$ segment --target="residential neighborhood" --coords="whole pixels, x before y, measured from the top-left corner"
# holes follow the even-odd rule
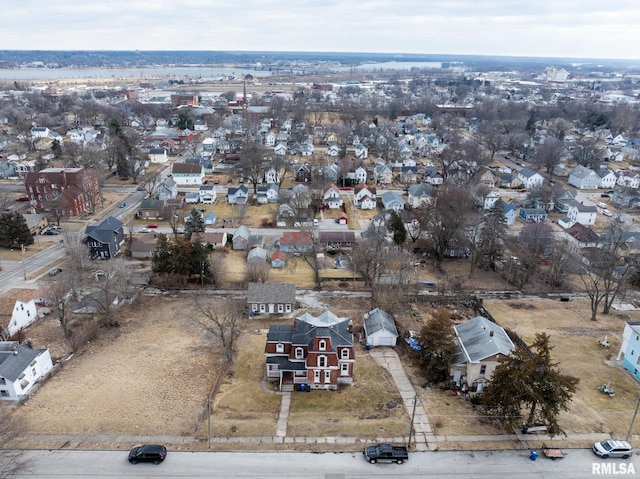
[[[596,434],[604,440],[626,437],[637,399],[640,320],[640,112],[637,74],[546,64],[507,70],[452,64],[408,73],[323,71],[324,65],[288,65],[289,73],[254,63],[218,79],[150,76],[110,82],[0,82],[0,394],[36,435],[93,433],[194,438],[193,443],[230,449],[250,441],[276,449],[340,445],[344,437],[367,444],[388,438],[421,451],[478,449],[491,442],[504,447],[564,440],[573,447],[590,447]],[[558,387],[562,394],[526,397],[512,387],[527,379],[539,390]],[[632,424],[629,434],[640,444],[640,429]],[[537,428],[538,436],[519,431]]]

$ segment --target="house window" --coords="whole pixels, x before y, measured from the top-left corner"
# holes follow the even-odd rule
[[[260,307],[259,308],[261,313],[264,313],[265,311],[265,304],[260,304]]]
[[[632,349],[630,353],[631,356],[633,356],[635,351]]]
[[[325,351],[326,349],[326,341],[324,340],[320,340],[319,343],[319,350],[321,351]]]
[[[318,370],[314,370],[314,381],[315,383],[319,383],[320,381],[320,371]]]
[[[6,390],[0,390],[0,396],[3,397],[7,397],[9,396],[9,392]]]
[[[24,390],[28,387],[30,383],[26,380],[22,380],[20,384],[21,388]]]
[[[349,365],[345,363],[346,364],[341,364],[341,376],[348,376],[349,374]]]
[[[638,335],[636,335],[635,338],[636,341],[639,341],[640,340],[640,336]]]
[[[636,362],[637,365],[640,365],[640,355]]]
[[[324,373],[324,382],[326,383],[330,383],[331,381],[331,371],[329,370],[325,370]]]
[[[32,368],[32,372],[31,370],[33,376],[35,377],[37,375],[36,370],[35,368]]]
[[[318,356],[318,367],[326,367],[327,365],[327,357],[323,355],[319,355],[321,356]]]
[[[480,374],[482,375],[486,374],[486,367],[487,369],[486,365],[482,365],[480,369]]]
[[[285,312],[290,313],[291,311],[291,304],[286,304],[285,307]]]
[[[0,385],[5,385],[6,383],[6,382],[5,378],[0,378]]]
[[[301,347],[295,349],[295,358],[298,359],[303,359],[304,357],[304,352],[303,348],[299,348]]]
[[[284,344],[282,343],[277,343],[276,346],[276,352],[279,353],[284,353]]]
[[[343,348],[341,351],[341,358],[344,359],[349,359],[349,349],[347,348]]]
[[[278,303],[277,308],[278,313],[283,313],[283,305]]]

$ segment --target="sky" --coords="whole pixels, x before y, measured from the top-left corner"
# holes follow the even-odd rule
[[[640,2],[636,0],[298,0],[248,0],[236,1],[204,0],[2,0],[0,11],[0,50],[193,50],[363,52],[445,54],[623,59],[640,59]]]

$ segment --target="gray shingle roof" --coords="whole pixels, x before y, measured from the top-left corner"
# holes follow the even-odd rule
[[[46,349],[33,349],[25,344],[21,344],[13,351],[0,351],[0,376],[11,382],[15,382],[18,378],[35,358],[37,358]]]
[[[454,326],[461,348],[464,352],[466,359],[470,362],[477,362],[497,354],[509,355],[515,347],[503,328],[484,317],[478,316],[460,325]]]
[[[369,335],[373,334],[381,330],[385,330],[397,336],[398,334],[395,322],[392,316],[379,308],[376,308],[363,316],[365,333]]]
[[[123,223],[111,215],[95,226],[87,226],[86,231],[85,238],[90,237],[104,244],[110,243],[113,239],[114,232],[117,232],[122,229]]]
[[[296,284],[271,283],[248,283],[247,302],[252,304],[269,303],[281,304],[291,303],[291,304],[295,303],[296,289]]]

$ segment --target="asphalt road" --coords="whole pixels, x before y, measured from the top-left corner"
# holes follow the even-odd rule
[[[408,462],[402,465],[390,464],[368,464],[360,453],[326,453],[322,454],[283,452],[270,453],[238,452],[169,452],[166,460],[161,465],[145,464],[130,465],[127,460],[127,451],[109,451],[44,450],[25,452],[30,461],[30,471],[10,477],[21,478],[82,478],[99,477],[103,479],[136,477],[181,478],[190,478],[194,479],[216,477],[233,479],[248,478],[358,479],[365,478],[443,478],[492,479],[497,477],[535,479],[550,478],[582,479],[593,476],[594,468],[602,468],[602,463],[616,471],[640,471],[640,460],[636,455],[630,460],[614,459],[602,460],[588,450],[570,450],[564,459],[553,461],[541,456],[535,461],[530,461],[528,451],[422,452],[412,453]]]

